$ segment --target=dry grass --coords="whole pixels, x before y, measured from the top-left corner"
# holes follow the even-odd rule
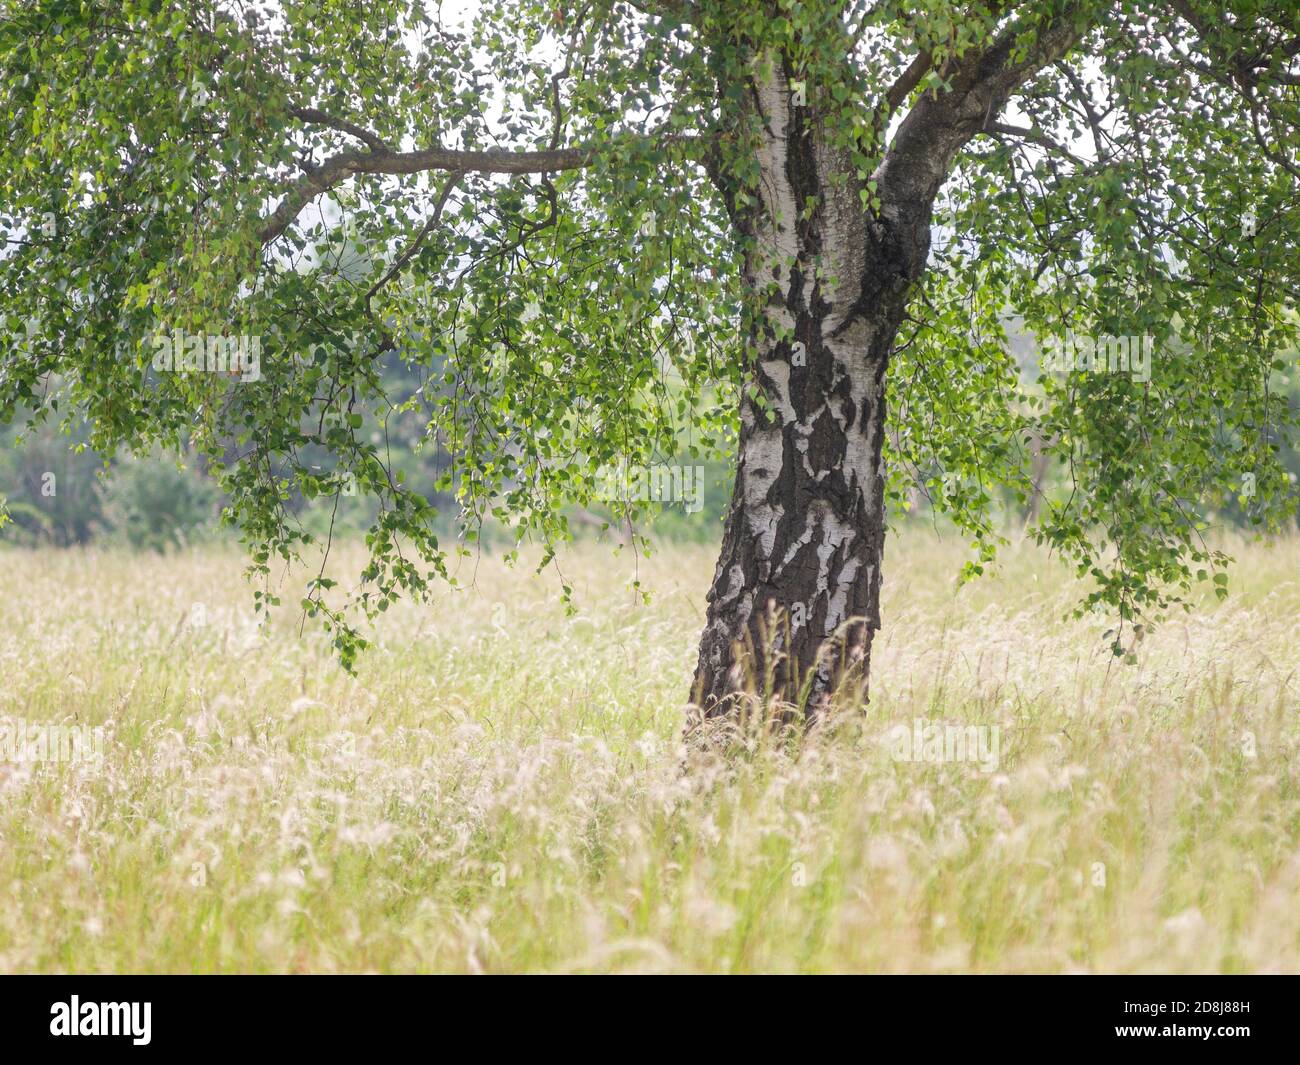
[[[826,971],[1300,971],[1300,677],[1300,543],[1241,546],[1234,598],[1170,621],[1142,645],[1138,667],[1112,665],[1097,624],[1060,621],[1078,587],[1033,549],[1012,551],[1001,576],[955,591],[960,548],[913,533],[891,544],[870,711],[796,747],[761,738],[728,759],[681,749],[681,712],[712,552],[674,547],[638,567],[657,599],[640,606],[628,587],[632,560],[590,547],[563,559],[581,614],[565,619],[555,579],[482,561],[471,590],[441,593],[435,607],[390,610],[355,680],[337,670],[320,638],[298,639],[296,618],[285,611],[266,634],[255,629],[238,554],[217,550],[164,559],[90,553],[1,555],[0,719],[103,725],[108,738],[102,763],[0,763],[0,971]],[[987,773],[971,762],[913,763],[893,759],[887,730],[917,719],[999,726],[1000,766]]]

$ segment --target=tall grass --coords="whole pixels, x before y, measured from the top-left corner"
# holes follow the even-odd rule
[[[871,707],[793,745],[760,731],[726,755],[682,743],[682,712],[713,559],[706,548],[675,548],[635,564],[635,575],[656,594],[648,607],[630,589],[634,560],[590,546],[560,560],[580,612],[566,619],[554,578],[486,559],[461,567],[462,591],[442,590],[435,605],[389,610],[354,679],[333,665],[326,642],[286,610],[264,631],[255,625],[238,555],[216,548],[163,558],[91,551],[0,555],[0,721],[101,726],[106,738],[102,762],[0,762],[0,971],[1300,971],[1300,542],[1240,546],[1234,597],[1173,618],[1140,644],[1136,667],[1114,662],[1101,635],[1106,622],[1061,620],[1080,588],[1032,547],[1010,551],[1000,575],[956,590],[960,547],[910,533],[888,547],[884,627],[875,646]],[[919,720],[998,727],[999,765],[896,760],[890,728]]]

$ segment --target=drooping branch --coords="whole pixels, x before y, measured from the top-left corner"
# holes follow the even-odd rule
[[[367,316],[378,324],[372,308],[372,300],[379,290],[397,276],[419,249],[430,231],[436,227],[441,220],[444,210],[452,192],[458,185],[463,175],[458,172],[453,172],[447,177],[439,194],[432,213],[417,234],[382,277],[365,293],[364,302]],[[380,325],[383,336],[380,352],[393,349],[394,344],[392,338],[384,327]]]
[[[1103,116],[1098,114],[1084,81],[1066,63],[1058,61],[1055,66],[1068,83],[1072,94],[1088,123],[1094,146],[1094,155],[1099,159],[1108,158],[1111,152],[1108,146],[1112,139],[1103,128]]]
[[[369,313],[372,298],[379,290],[396,276],[418,250],[431,229],[437,225],[440,220],[450,195],[461,180],[462,174],[453,172],[446,180],[436,202],[433,212],[407,247],[398,257],[390,268],[366,293],[365,302]]]

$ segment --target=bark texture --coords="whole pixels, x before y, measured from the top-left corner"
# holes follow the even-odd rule
[[[864,185],[848,152],[822,127],[792,86],[790,69],[778,58],[753,63],[748,96],[762,130],[757,151],[759,204],[732,218],[753,243],[745,264],[746,282],[759,297],[771,292],[752,340],[752,388],[742,401],[737,477],[708,603],[692,696],[703,716],[721,716],[750,695],[778,701],[787,714],[815,718],[837,691],[850,701],[865,700],[873,635],[878,628],[885,517],[883,449],[888,359],[910,295],[927,261],[934,201],[963,145],[994,121],[1012,92],[1039,68],[1064,54],[1080,33],[1076,13],[1067,8],[1027,35],[1013,23],[986,48],[944,68],[945,90],[921,94],[900,122],[872,179],[879,208],[863,207]],[[929,66],[923,55],[887,96],[888,106],[899,106]]]
[[[762,121],[760,205],[744,222],[754,243],[746,265],[746,281],[758,291],[775,282],[756,336],[752,391],[742,401],[737,477],[712,588],[695,679],[694,701],[708,717],[726,713],[740,694],[755,693],[816,712],[835,689],[847,685],[851,696],[864,695],[873,632],[878,628],[884,521],[885,374],[890,350],[905,308],[913,259],[885,225],[869,220],[847,151],[830,143],[797,100],[785,72],[774,64],[767,77],[754,79],[753,98]]]

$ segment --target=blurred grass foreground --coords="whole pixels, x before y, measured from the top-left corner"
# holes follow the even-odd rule
[[[387,613],[352,678],[288,608],[259,628],[238,552],[216,543],[157,556],[110,548],[8,549],[0,575],[0,971],[919,971],[1300,971],[1300,638],[1300,541],[1235,545],[1234,595],[1169,619],[1138,646],[1136,666],[1110,656],[1102,620],[1062,621],[1081,589],[1036,548],[1011,548],[996,576],[956,589],[962,549],[913,528],[888,546],[884,627],[875,645],[871,706],[795,744],[759,731],[726,756],[682,744],[683,709],[714,549],[678,544],[646,560],[584,544],[561,558],[579,613],[566,618],[555,578],[487,556],[461,567],[462,590],[442,589],[434,606],[399,605]],[[629,588],[634,575],[655,594],[647,606]]]

